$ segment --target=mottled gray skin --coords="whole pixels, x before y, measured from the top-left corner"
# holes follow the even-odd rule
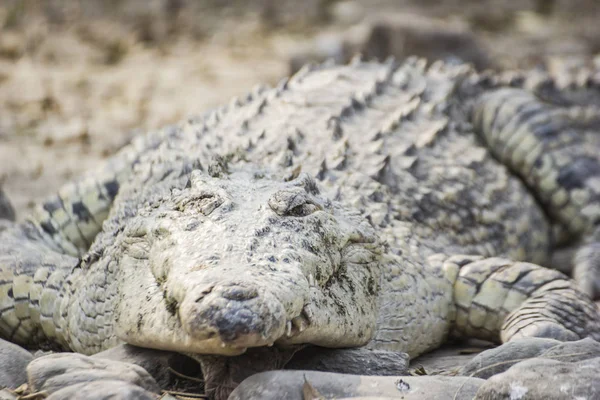
[[[594,304],[564,274],[528,263],[546,264],[559,243],[585,241],[599,220],[599,141],[594,132],[596,88],[576,87],[562,90],[534,75],[479,75],[466,66],[436,64],[427,69],[422,61],[412,60],[402,65],[366,63],[305,69],[273,90],[258,89],[242,102],[236,100],[223,109],[138,140],[118,154],[99,172],[61,191],[26,222],[0,232],[0,333],[16,343],[57,345],[84,353],[98,352],[124,341],[138,346],[200,354],[238,355],[250,347],[309,343],[331,347],[362,347],[408,352],[412,357],[439,346],[450,334],[504,341],[528,335],[573,340],[588,336],[600,338],[600,317]],[[542,102],[527,90],[555,103]],[[576,102],[585,100],[590,106],[582,109]],[[525,89],[500,89],[511,85]]]

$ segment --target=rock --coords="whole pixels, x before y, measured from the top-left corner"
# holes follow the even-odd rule
[[[323,370],[361,375],[401,375],[407,373],[408,357],[404,352],[373,351],[365,349],[328,349],[315,346],[301,346],[281,348],[275,346],[271,347],[254,348],[239,356],[230,357],[214,356],[199,356],[205,383],[205,392],[217,400],[226,399],[239,384],[252,375],[266,371],[277,370],[282,368],[304,370]]]
[[[284,26],[313,26],[316,24],[322,24],[331,19],[329,7],[331,1],[327,0],[305,0],[300,3],[275,0],[261,0],[260,20],[264,27],[268,29]]]
[[[288,364],[284,367],[287,369],[300,369],[305,370],[335,372],[348,374],[363,375],[394,376],[406,375],[408,370],[409,357],[406,353],[385,351],[374,351],[366,349],[331,349],[312,346],[304,349],[295,354]]]
[[[29,352],[17,345],[4,340],[0,338],[0,388],[9,388],[13,389],[27,382],[26,367],[33,358],[33,357]]]
[[[127,344],[123,344],[91,356],[93,358],[99,358],[129,363],[137,365],[145,369],[155,380],[161,389],[173,389],[175,387],[180,391],[192,392],[204,389],[205,382],[202,379],[202,373],[200,363],[192,358],[179,353],[139,347]]]
[[[464,341],[457,343],[449,343],[439,348],[411,360],[409,366],[410,369],[418,369],[422,368],[430,375],[456,373],[460,371],[462,367],[466,365],[480,353],[490,348],[491,343],[475,339]]]
[[[349,50],[345,42],[346,38],[343,34],[331,33],[323,33],[318,35],[307,45],[297,49],[289,56],[289,69],[288,73],[292,75],[302,68],[305,64],[318,64],[328,60],[332,60],[336,63],[340,64],[345,63],[348,59]]]
[[[254,375],[242,382],[230,395],[229,400],[262,399],[277,399],[302,400],[305,384],[309,390],[313,391],[313,399],[317,395],[326,398],[362,397],[367,398],[395,398],[407,400],[416,399],[425,400],[429,399],[450,400],[472,399],[478,389],[485,381],[477,378],[438,376],[407,376],[385,377],[350,375],[324,372],[306,371],[272,371]]]
[[[337,23],[345,25],[350,25],[355,24],[359,22],[363,19],[365,15],[365,11],[363,5],[356,1],[340,1],[333,4],[330,9],[330,13],[333,20]]]
[[[460,370],[460,375],[467,376],[472,376],[486,379],[494,375],[504,372],[514,365],[527,359],[534,358],[541,358],[554,359],[560,361],[575,362],[597,357],[600,357],[600,343],[592,339],[588,338],[577,341],[567,342],[561,342],[553,339],[533,338],[526,338],[508,342],[495,348],[482,352],[476,356]]]
[[[477,355],[460,370],[460,375],[477,377],[486,379],[494,375],[505,371],[515,364],[526,359],[536,357],[549,349],[562,343],[554,339],[536,338],[525,338],[508,342],[500,346],[483,352]]]
[[[242,382],[252,375],[267,371],[278,370],[284,367],[290,360],[295,353],[303,347],[301,346],[293,346],[282,348],[275,346],[270,347],[264,347],[250,348],[243,355],[229,357],[223,356],[199,355],[197,360],[201,363],[205,392],[211,399],[220,400],[227,399],[232,391]]]
[[[373,58],[383,60],[390,56],[394,56],[399,61],[411,56],[424,57],[430,61],[441,60],[447,61],[458,60],[472,64],[478,69],[483,69],[491,66],[487,53],[475,36],[467,27],[448,23],[426,17],[408,14],[397,14],[376,19],[370,23],[370,35],[359,51],[368,59]]]
[[[129,363],[137,365],[145,369],[154,379],[161,388],[167,387],[171,382],[171,374],[169,369],[178,357],[186,357],[179,354],[171,352],[145,348],[138,347],[127,344],[123,344],[96,354],[90,357]],[[187,375],[192,377],[192,374],[181,371]],[[197,364],[197,373],[201,367]]]
[[[575,362],[600,357],[600,343],[590,338],[586,338],[578,341],[566,342],[560,343],[548,349],[541,353],[540,358],[556,359],[556,360],[564,362]]]
[[[4,390],[0,390],[0,400],[17,400],[18,398],[16,394],[7,389],[2,389]]]
[[[475,398],[479,400],[512,399],[524,400],[533,399],[559,400],[566,399],[597,399],[600,392],[600,382],[597,378],[600,370],[600,358],[594,358],[577,362],[563,362],[551,359],[536,358],[523,361],[511,367],[507,371],[489,378],[479,389]]]
[[[51,394],[68,387],[82,383],[89,384],[96,381],[104,384],[108,381],[119,381],[139,386],[145,390],[158,393],[160,389],[152,377],[140,366],[133,364],[99,358],[95,358],[75,353],[57,353],[38,358],[30,362],[27,369],[29,387],[31,391],[45,391]]]
[[[70,400],[75,399],[98,400],[127,400],[131,399],[138,400],[155,400],[159,398],[159,395],[148,391],[132,383],[119,380],[102,380],[98,381],[81,383],[69,386],[55,392],[48,397],[47,400]]]
[[[381,17],[376,17],[351,27],[340,33],[323,33],[318,35],[310,42],[294,51],[289,58],[289,73],[293,74],[307,63],[320,63],[330,59],[337,63],[346,63],[355,55],[359,53],[367,59],[384,60],[391,56],[401,61],[411,56],[423,57],[432,62],[436,60],[452,61],[472,63],[477,69],[484,69],[491,66],[487,51],[467,26],[452,24],[431,18],[409,14],[394,14]]]
[[[312,346],[306,347],[302,346],[282,348],[274,347],[267,347],[250,349],[242,355],[233,357],[211,356],[199,356],[205,381],[205,392],[216,399],[226,399],[239,384],[252,375],[267,371],[278,370],[284,367],[288,369],[311,370],[323,370],[361,375],[401,375],[407,373],[408,357],[404,352],[373,351],[365,349],[329,349]]]

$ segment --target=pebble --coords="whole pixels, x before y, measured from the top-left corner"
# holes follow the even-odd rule
[[[535,358],[520,362],[502,373],[489,378],[479,389],[475,399],[480,400],[498,400],[502,399],[523,400],[546,399],[546,400],[597,399],[600,393],[600,381],[598,377],[600,370],[600,357],[576,362],[564,362],[546,358]]]
[[[363,376],[311,371],[272,371],[254,375],[242,382],[230,395],[229,400],[270,399],[303,400],[303,390],[309,390],[312,394],[312,398],[357,398],[391,398],[409,400],[469,400],[473,398],[478,389],[485,381],[478,378],[439,376]]]
[[[73,387],[83,390],[83,388],[93,387],[97,388],[104,386],[115,389],[112,396],[107,398],[121,398],[118,391],[122,389],[122,394],[137,392],[132,386],[138,387],[145,392],[157,394],[160,390],[156,382],[148,372],[138,365],[123,362],[91,357],[75,353],[57,353],[40,357],[30,362],[27,369],[29,388],[32,392],[44,391],[50,394],[57,393],[58,398],[68,398],[59,396],[60,392],[65,393],[75,393]],[[118,381],[120,385],[113,385],[114,381]]]
[[[8,388],[13,389],[27,382],[26,366],[34,358],[29,352],[17,345],[7,341],[0,339],[0,388]]]

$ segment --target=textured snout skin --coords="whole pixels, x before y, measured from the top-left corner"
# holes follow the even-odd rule
[[[203,338],[218,336],[222,342],[235,347],[245,348],[271,344],[285,333],[286,313],[284,307],[274,295],[264,290],[259,293],[260,285],[253,286],[249,283],[231,281],[219,283],[204,288],[194,289],[186,295],[179,308],[179,317],[184,328],[189,335],[194,337]]]
[[[240,354],[250,347],[270,346],[276,343],[311,343],[341,347],[365,344],[373,333],[380,266],[381,246],[371,226],[357,213],[322,198],[313,178],[304,174],[290,181],[265,177],[256,180],[254,166],[245,166],[229,173],[227,181],[195,172],[175,196],[165,187],[170,199],[159,208],[151,207],[140,210],[116,243],[124,256],[119,262],[117,289],[120,295],[116,321],[118,339],[134,344],[150,343],[162,349],[210,354]],[[149,300],[137,309],[127,307],[143,296]],[[156,329],[163,324],[170,329]]]

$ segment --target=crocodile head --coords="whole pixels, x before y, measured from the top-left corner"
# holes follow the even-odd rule
[[[117,335],[126,342],[145,347],[205,354],[238,354],[251,347],[279,344],[311,343],[331,347],[357,346],[368,342],[375,328],[381,252],[381,245],[372,227],[358,211],[349,209],[323,195],[313,179],[304,173],[289,182],[246,165],[222,176],[212,176],[200,171],[193,171],[185,188],[172,190],[159,204],[141,209],[125,230],[118,279],[120,303],[117,309]]]

